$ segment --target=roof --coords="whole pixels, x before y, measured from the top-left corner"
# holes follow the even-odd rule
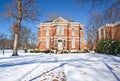
[[[41,28],[43,25],[45,26],[58,25],[68,25],[68,24],[76,26],[77,25],[78,26],[79,25],[83,28],[84,25],[80,24],[82,23],[71,21],[69,21],[61,17],[59,17],[53,20],[47,21],[46,21],[42,23],[41,23],[37,26]]]
[[[120,25],[120,21],[119,21],[117,22],[116,22],[112,24],[106,24],[102,26],[99,28],[97,29],[103,29],[105,27],[114,27],[118,25]]]

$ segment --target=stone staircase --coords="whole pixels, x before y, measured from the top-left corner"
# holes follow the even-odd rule
[[[63,50],[59,50],[58,49],[57,54],[62,54],[63,52]]]

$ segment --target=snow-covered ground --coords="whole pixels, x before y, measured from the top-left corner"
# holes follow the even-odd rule
[[[37,54],[31,53],[33,54],[28,53],[26,54],[20,51],[19,54],[21,54],[17,57],[12,57],[11,55],[12,53],[8,51],[3,55],[0,51],[0,81],[120,81],[120,57],[111,56],[98,54],[91,54],[87,53],[73,54]]]

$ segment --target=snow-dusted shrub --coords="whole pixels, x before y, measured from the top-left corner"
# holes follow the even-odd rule
[[[101,40],[98,44],[95,50],[98,54],[99,53],[111,54],[115,55],[120,54],[120,42],[115,40],[116,41],[110,40]]]

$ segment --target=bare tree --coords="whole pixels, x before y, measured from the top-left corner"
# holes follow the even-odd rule
[[[34,21],[38,20],[38,16],[39,14],[37,8],[35,8],[35,0],[16,0],[18,1],[14,0],[14,2],[12,4],[8,5],[7,4],[8,10],[8,11],[4,13],[5,16],[3,17],[7,17],[15,19],[15,21],[12,27],[12,31],[14,32],[14,37],[15,35],[14,39],[14,43],[13,52],[12,56],[18,56],[17,50],[18,44],[18,42],[19,32],[21,28],[21,21],[23,20],[30,21]]]
[[[59,17],[60,15],[60,14],[53,12],[55,13],[47,13],[46,16],[47,20],[50,20],[51,21]]]
[[[116,22],[120,20],[120,1],[118,0],[112,4],[109,8],[105,10],[104,17],[105,24],[106,23],[112,23]]]
[[[27,48],[29,40],[30,39],[31,29],[26,27],[23,27],[22,25],[19,35],[19,42],[22,48],[23,49],[27,49],[28,47]]]
[[[0,36],[0,47],[2,51],[3,49],[3,56],[4,54],[5,44],[7,37],[7,35],[3,33],[1,33]]]
[[[37,42],[37,34],[33,32],[31,32],[30,35],[29,43],[30,47],[30,49],[35,49],[37,45],[36,46]]]
[[[98,42],[98,28],[104,24],[104,23],[103,19],[104,20],[103,16],[99,13],[92,13],[91,15],[90,13],[89,22],[88,20],[88,25],[86,26],[87,32],[87,44],[89,45],[88,48],[91,48],[89,49],[93,50],[94,46],[95,48]]]
[[[60,14],[55,12],[53,13],[48,13],[46,14],[46,18],[48,21],[52,21],[57,18],[62,16],[63,17],[67,20],[70,21],[72,21],[72,18],[67,14]]]
[[[89,6],[89,12],[91,12],[101,6],[102,4],[107,2],[108,4],[108,0],[103,1],[105,0],[75,0],[75,1],[78,5],[79,8],[84,7],[85,4],[89,4],[88,8]]]

